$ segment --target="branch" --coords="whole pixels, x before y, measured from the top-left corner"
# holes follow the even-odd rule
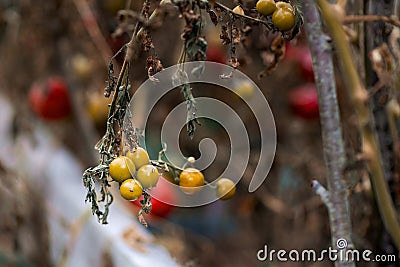
[[[344,147],[339,109],[337,97],[332,56],[332,47],[328,41],[330,38],[322,31],[321,20],[314,0],[305,0],[302,2],[305,21],[305,27],[312,57],[316,83],[318,91],[319,109],[322,133],[323,149],[326,168],[327,179],[329,194],[317,181],[313,180],[313,187],[328,208],[332,238],[332,246],[336,247],[337,241],[344,238],[347,242],[347,248],[351,249],[353,246],[351,238],[351,226],[348,200],[346,186],[343,176],[343,172],[346,159]],[[337,261],[334,266],[355,266],[353,262]]]
[[[312,180],[312,187],[317,195],[319,195],[322,201],[328,209],[328,211],[331,211],[335,208],[330,200],[331,194],[327,191],[325,187],[324,187],[316,180]]]
[[[397,27],[400,27],[400,21],[395,16],[389,17],[381,15],[351,15],[344,17],[343,22],[343,23],[347,24],[351,23],[364,22],[368,22],[381,21],[392,24],[393,25]]]
[[[271,26],[265,21],[261,20],[260,19],[245,15],[243,15],[236,13],[231,9],[220,3],[216,1],[209,1],[213,3],[213,5],[223,9],[228,12],[236,16],[240,17],[245,18],[252,21],[263,24],[264,25],[270,30],[271,30]]]
[[[320,8],[322,15],[331,34],[337,51],[338,61],[341,62],[341,71],[348,91],[356,113],[358,124],[360,128],[362,141],[362,152],[367,160],[371,180],[375,193],[376,200],[385,226],[392,237],[398,249],[400,249],[400,229],[395,208],[392,200],[390,196],[389,189],[384,177],[380,152],[375,133],[372,126],[371,119],[372,118],[371,111],[368,105],[368,93],[363,86],[361,82],[354,64],[353,57],[341,24],[337,15],[332,9],[330,4],[325,0],[316,0]]]

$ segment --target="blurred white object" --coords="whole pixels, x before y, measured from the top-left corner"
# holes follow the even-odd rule
[[[106,252],[112,262],[112,266],[121,267],[145,267],[152,266],[163,267],[180,266],[171,257],[165,248],[153,243],[151,234],[130,214],[120,207],[115,201],[112,205],[108,220],[109,225],[102,225],[97,222],[97,217],[92,215],[90,209],[90,203],[84,203],[86,191],[82,184],[82,175],[83,169],[71,153],[61,146],[47,129],[45,125],[39,122],[34,124],[33,135],[26,135],[12,136],[11,129],[14,111],[9,101],[0,95],[0,160],[6,167],[31,180],[39,187],[43,186],[43,195],[46,199],[49,208],[48,217],[50,236],[50,250],[53,262],[56,266],[63,257],[63,253],[68,252],[62,266],[81,267],[101,266]],[[123,233],[129,229],[134,230],[138,242],[137,246],[129,246],[123,237]],[[75,232],[70,229],[69,225],[74,225]],[[70,233],[76,233],[76,241],[74,235]]]

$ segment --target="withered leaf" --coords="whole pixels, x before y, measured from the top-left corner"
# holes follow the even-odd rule
[[[151,38],[148,31],[145,31],[143,35],[143,39],[142,43],[143,45],[143,49],[146,53],[147,52],[151,49],[155,47],[154,46]]]
[[[272,41],[271,46],[271,51],[272,51],[276,53],[284,53],[285,46],[283,45],[285,44],[284,39],[280,36],[278,36]]]
[[[221,39],[223,44],[226,45],[230,43],[231,41],[228,31],[228,27],[226,25],[222,25],[221,27],[221,31],[220,38]]]
[[[241,32],[236,28],[238,27],[234,26],[232,28],[232,44],[235,45],[240,44],[241,40]]]
[[[187,43],[186,50],[189,60],[193,60],[202,61],[206,59],[207,41],[202,37],[197,37],[199,38],[194,38],[188,41]]]
[[[155,75],[158,72],[162,70],[163,70],[163,66],[161,62],[157,56],[149,56],[147,59],[147,63],[146,68],[148,72],[148,76],[151,77]]]
[[[238,59],[235,57],[231,57],[230,62],[230,63],[233,68],[238,68],[240,64],[239,63]]]
[[[216,27],[218,23],[218,16],[215,11],[211,10],[209,10],[208,13],[211,20]]]
[[[261,57],[266,61],[270,61],[271,56],[272,57],[272,61],[271,62],[267,67],[267,68],[258,74],[258,78],[260,79],[264,77],[269,75],[271,72],[275,70],[279,62],[283,59],[285,52],[284,38],[281,36],[277,36],[272,42],[270,48],[270,49],[272,53],[267,52],[269,51],[264,51],[261,53]]]

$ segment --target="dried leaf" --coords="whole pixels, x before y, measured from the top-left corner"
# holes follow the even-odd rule
[[[222,44],[227,45],[228,43],[229,45],[231,41],[228,31],[228,27],[226,25],[222,25],[221,27],[221,31],[220,38],[222,40]]]
[[[383,43],[382,45],[374,49],[369,53],[369,57],[371,61],[372,65],[372,67],[377,74],[378,78],[382,79],[386,76],[387,76],[393,71],[394,67],[394,60],[392,55],[386,43]]]
[[[202,61],[206,60],[207,41],[202,37],[198,37],[191,40],[186,43],[186,52],[189,59],[189,60],[194,61],[192,60],[198,61]]]
[[[218,17],[215,11],[211,10],[209,10],[208,13],[211,20],[216,27],[218,23]]]
[[[149,50],[154,48],[154,46],[151,38],[148,31],[144,31],[141,37],[142,39],[143,50],[146,52],[150,51]]]
[[[224,12],[224,11],[221,7],[217,6],[214,6],[214,10],[218,13]]]
[[[237,58],[235,57],[231,57],[230,62],[231,66],[234,68],[238,68],[240,64]]]
[[[241,40],[241,33],[236,26],[233,26],[232,29],[232,44],[235,45],[240,44]]]
[[[135,151],[139,144],[138,138],[132,122],[132,116],[130,107],[129,105],[126,111],[126,118],[123,125],[122,130],[122,138],[123,142],[124,150],[131,151]]]
[[[201,125],[198,120],[197,118],[191,119],[189,119],[193,117],[191,116],[187,116],[189,117],[187,123],[187,128],[188,134],[190,139],[193,139],[196,128],[196,125]]]
[[[291,32],[289,39],[290,40],[294,39],[300,31],[300,29],[303,23],[303,16],[300,7],[300,5],[294,5],[296,17],[296,20],[295,25]]]
[[[271,62],[266,69],[259,73],[258,76],[259,79],[269,75],[271,72],[275,70],[279,62],[283,59],[285,52],[285,45],[284,40],[282,36],[278,36],[272,41],[271,46],[270,48],[272,53],[267,53],[269,52],[264,51],[261,55],[265,61],[269,61],[269,57],[273,57]]]
[[[144,1],[143,3],[141,15],[147,19],[149,18],[149,13],[151,1]]]
[[[157,56],[150,56],[147,58],[146,65],[146,70],[147,68],[149,78],[150,78],[156,74],[158,72],[162,70],[163,70],[163,66],[161,62]]]

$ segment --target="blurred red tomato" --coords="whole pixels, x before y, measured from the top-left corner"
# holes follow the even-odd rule
[[[216,62],[219,63],[226,64],[227,59],[227,55],[225,51],[220,47],[210,44],[209,44],[207,49],[206,52],[206,56],[208,61]]]
[[[299,117],[310,120],[315,119],[319,117],[318,98],[317,90],[315,84],[311,83],[294,88],[289,94],[289,100],[290,106],[294,114]]]
[[[306,47],[302,47],[304,48],[299,49],[298,60],[300,66],[300,70],[303,78],[308,81],[314,81],[314,77],[313,64],[311,55],[310,50]]]
[[[301,46],[292,46],[288,41],[286,44],[285,60],[291,61],[295,63],[298,67],[302,78],[306,81],[314,82],[314,74],[311,53],[308,47],[303,45]]]
[[[63,119],[67,117],[71,114],[71,101],[66,82],[62,78],[54,77],[50,77],[45,83],[39,84],[34,84],[30,89],[29,96],[29,100],[32,110],[40,117],[45,120],[58,120]]]
[[[152,208],[150,214],[158,217],[165,218],[169,216],[174,209],[174,206],[165,203],[157,199],[165,200],[165,201],[170,203],[175,201],[175,194],[172,187],[171,183],[161,177],[159,181],[155,187],[149,191],[151,195],[156,196],[151,198]],[[141,196],[138,200],[132,202],[135,206],[139,207],[141,206],[140,201],[144,198]]]

